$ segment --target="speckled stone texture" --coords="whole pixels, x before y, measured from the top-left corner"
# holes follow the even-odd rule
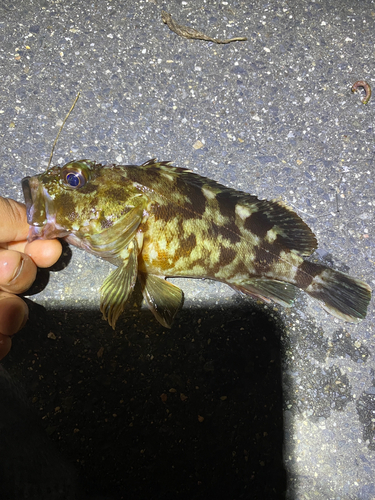
[[[70,160],[88,158],[105,163],[139,164],[154,156],[263,198],[281,200],[295,210],[317,234],[319,249],[312,258],[374,284],[374,116],[375,98],[365,106],[350,87],[359,79],[374,85],[375,1],[172,1],[1,1],[0,6],[0,195],[22,200],[20,179],[45,170],[56,134],[78,91],[80,98],[56,146],[53,163],[61,165]],[[355,326],[333,319],[301,292],[291,310],[254,304],[220,283],[174,279],[185,292],[185,306],[170,332],[156,323],[136,292],[115,333],[100,318],[98,289],[112,267],[76,249],[67,249],[61,262],[50,271],[42,271],[28,298],[32,313],[28,326],[14,338],[13,349],[3,364],[14,380],[23,386],[33,410],[49,435],[48,442],[78,471],[87,496],[99,494],[115,499],[210,499],[222,494],[231,499],[373,499],[375,495],[375,421],[374,310],[372,302],[366,320]],[[160,19],[164,9],[179,22],[220,38],[247,36],[249,41],[221,45],[178,37]],[[55,498],[35,486],[33,498]],[[2,463],[9,453],[2,447]],[[71,498],[79,498],[72,485]]]

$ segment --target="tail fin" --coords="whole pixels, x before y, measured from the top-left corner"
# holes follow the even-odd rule
[[[319,301],[324,309],[331,314],[339,318],[349,322],[358,322],[366,317],[367,308],[371,299],[371,288],[365,282],[321,265],[305,261],[302,266],[311,279],[309,285],[305,282],[305,286],[301,286],[309,295]]]

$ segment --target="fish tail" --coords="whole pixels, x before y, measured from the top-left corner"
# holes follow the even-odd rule
[[[358,279],[353,278],[346,274],[332,269],[322,265],[304,261],[299,267],[296,277],[296,284],[305,291],[313,298],[319,301],[322,307],[331,314],[339,318],[349,322],[357,322],[365,318],[367,312],[367,308],[371,299],[371,288],[364,282]]]

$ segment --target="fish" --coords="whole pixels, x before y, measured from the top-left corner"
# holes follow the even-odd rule
[[[165,279],[172,277],[204,278],[222,282],[245,294],[268,303],[272,301],[290,308],[295,298],[297,289],[301,289],[318,301],[327,312],[347,322],[357,322],[365,318],[371,297],[371,288],[363,281],[323,265],[306,259],[317,247],[316,237],[306,223],[293,211],[281,202],[264,200],[248,193],[227,187],[187,169],[174,166],[169,162],[152,159],[140,165],[103,165],[92,160],[84,159],[48,168],[45,172],[22,180],[29,228],[28,240],[62,238],[71,244],[111,263],[116,267],[105,280],[101,288],[100,308],[104,319],[114,328],[138,279],[146,303],[160,324],[169,329],[183,302],[183,290]]]

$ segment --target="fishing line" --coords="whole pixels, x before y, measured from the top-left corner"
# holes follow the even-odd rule
[[[48,165],[47,169],[48,168],[49,168],[51,163],[54,151],[55,146],[57,142],[61,132],[66,122],[74,108],[77,102],[80,95],[80,91],[79,91],[72,105],[63,122],[58,132],[55,140],[53,144],[51,153]]]

